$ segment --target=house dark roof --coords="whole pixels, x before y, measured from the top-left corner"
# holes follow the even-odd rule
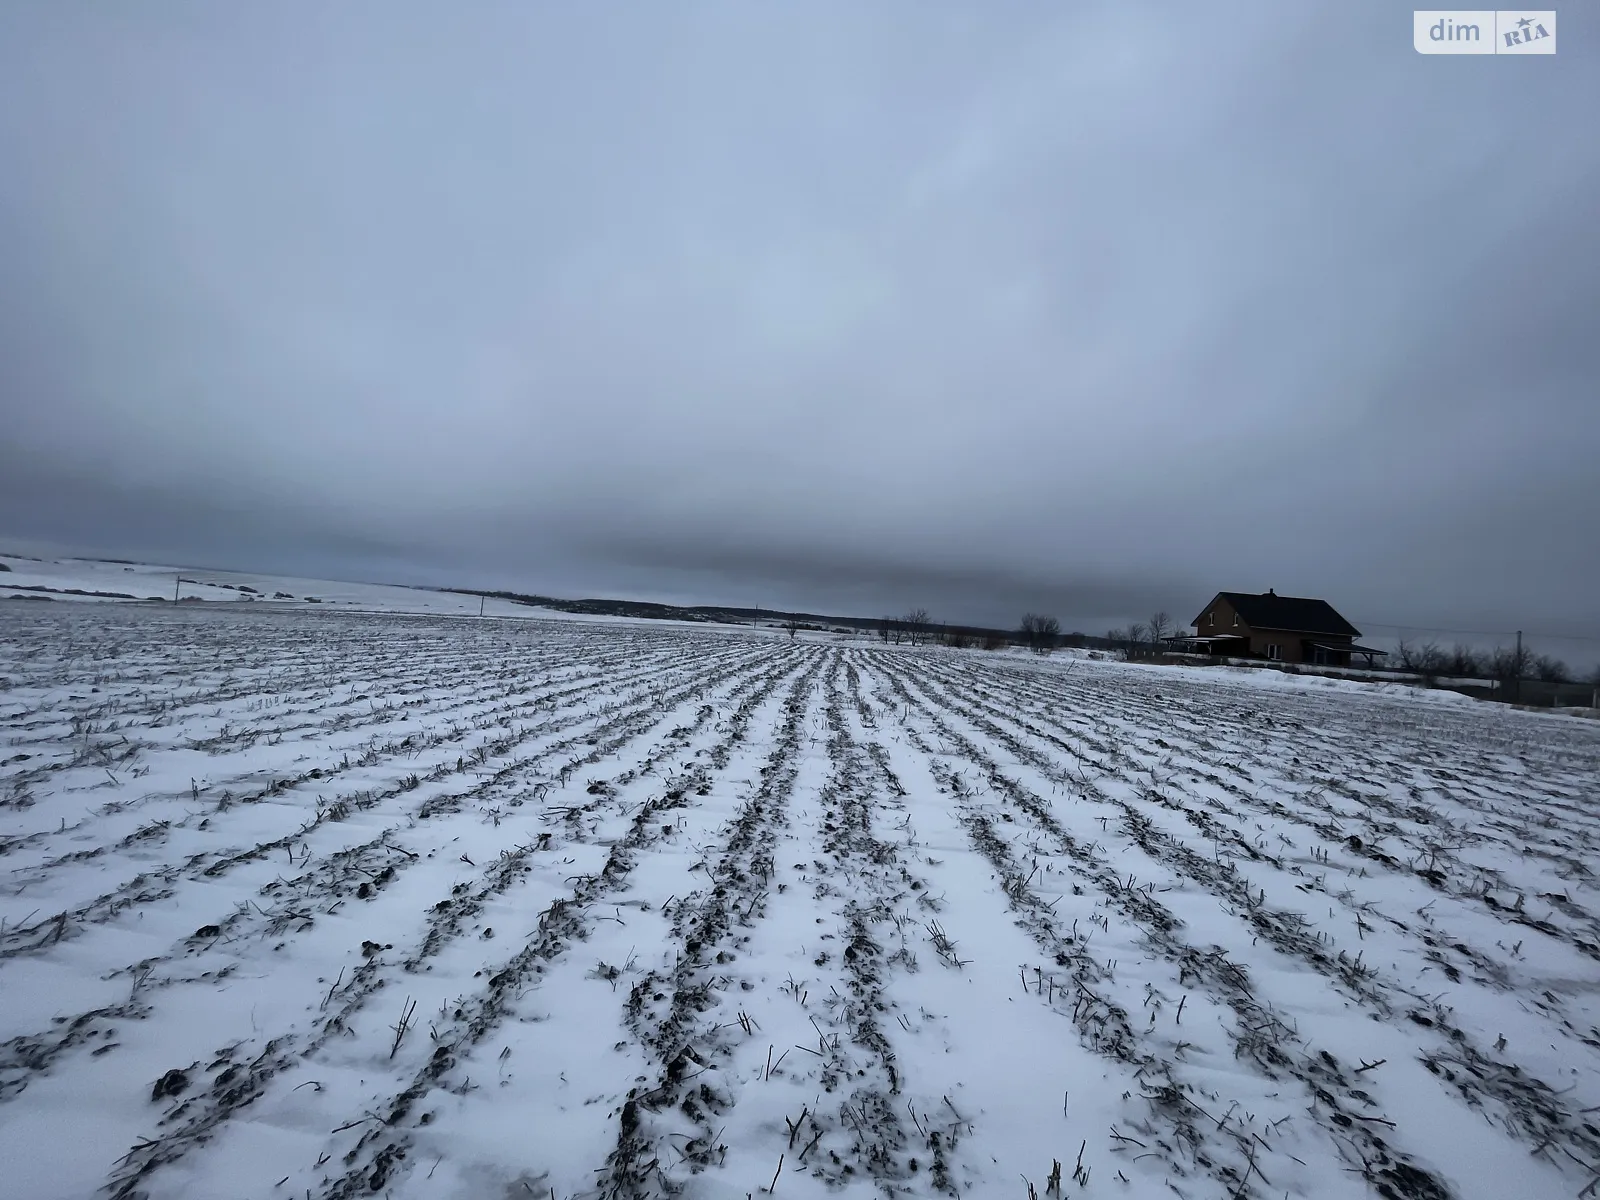
[[[1341,616],[1325,601],[1313,598],[1279,596],[1272,592],[1263,594],[1228,592],[1220,592],[1219,597],[1228,601],[1246,624],[1255,629],[1279,630],[1354,638],[1360,636],[1359,631]]]

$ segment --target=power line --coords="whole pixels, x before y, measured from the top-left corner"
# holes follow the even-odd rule
[[[1418,627],[1389,622],[1361,620],[1360,624],[1379,628],[1424,633],[1443,633],[1470,636],[1515,637],[1519,631],[1513,630],[1469,630],[1434,627]],[[1600,634],[1563,634],[1524,630],[1520,632],[1526,637],[1587,642],[1600,642]]]

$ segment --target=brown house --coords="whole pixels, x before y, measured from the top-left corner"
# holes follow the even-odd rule
[[[1353,656],[1361,657],[1368,666],[1387,652],[1356,644],[1360,632],[1321,599],[1279,596],[1271,589],[1264,594],[1220,592],[1194,620],[1196,635],[1171,639],[1186,648],[1218,656],[1255,657],[1284,662],[1350,666]]]

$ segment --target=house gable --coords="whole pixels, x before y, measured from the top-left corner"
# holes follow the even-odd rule
[[[1192,622],[1200,636],[1220,636],[1244,633],[1248,627],[1228,598],[1229,593],[1219,593]]]

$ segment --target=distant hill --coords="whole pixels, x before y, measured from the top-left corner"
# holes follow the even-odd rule
[[[512,592],[452,588],[443,590],[460,594],[484,596],[514,603],[576,614],[743,625],[762,623],[781,625],[792,622],[813,629],[842,628],[878,632],[887,625],[891,630],[905,630],[910,627],[901,620],[709,605],[683,606],[654,602],[591,598],[571,600]],[[991,637],[1011,638],[1014,631],[962,625],[944,625],[935,623],[932,628],[935,633],[959,632],[975,638]]]

